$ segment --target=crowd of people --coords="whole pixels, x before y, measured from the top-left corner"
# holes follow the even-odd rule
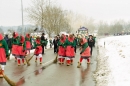
[[[11,53],[15,58],[15,62],[16,61],[18,66],[23,65],[21,64],[25,65],[26,64],[25,59],[26,56],[30,54],[30,50],[33,49],[35,49],[34,54],[36,58],[35,59],[35,63],[39,59],[40,64],[42,64],[42,58],[45,53],[44,49],[46,48],[48,42],[46,38],[45,37],[45,33],[42,33],[41,37],[37,36],[35,40],[30,34],[26,34],[26,36],[19,35],[17,32],[13,32],[12,37],[13,38],[8,38],[8,35],[5,35],[5,37],[2,36],[2,34],[0,34],[0,62],[1,68],[0,73],[0,77],[3,77],[4,69],[4,68],[6,64],[6,59],[9,59]],[[80,56],[79,62],[77,67],[79,68],[81,65],[83,59],[87,59],[87,63],[90,63],[90,56],[92,56],[92,52],[93,48],[95,45],[95,37],[94,37],[91,35],[89,35],[89,38],[85,37],[83,37],[75,36],[74,34],[70,34],[68,35],[62,34],[61,36],[59,35],[55,36],[53,41],[51,38],[49,41],[50,43],[50,47],[51,49],[53,45],[54,47],[54,53],[57,53],[58,55],[58,62],[60,65],[65,63],[65,60],[68,67],[69,66],[73,64],[73,61],[75,57],[76,49],[79,45],[81,51],[80,54],[81,58]],[[9,52],[10,50],[10,54]]]

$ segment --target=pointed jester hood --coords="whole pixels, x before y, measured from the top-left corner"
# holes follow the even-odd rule
[[[24,36],[20,36],[20,43],[24,43],[25,39],[24,40]]]
[[[72,41],[73,43],[74,39],[73,35],[69,35],[68,39],[71,43]]]
[[[66,37],[63,33],[61,36],[60,42],[64,43],[66,39]]]
[[[3,40],[3,37],[1,33],[0,36],[0,41]]]
[[[14,32],[13,35],[14,38],[18,37],[18,33],[16,32]]]
[[[30,34],[26,34],[26,37],[29,38],[30,38]]]
[[[39,35],[36,39],[36,43],[39,44],[40,44],[40,40],[41,42]]]

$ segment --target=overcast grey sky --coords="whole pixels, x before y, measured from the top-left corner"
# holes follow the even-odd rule
[[[76,13],[84,15],[88,17],[92,17],[93,18],[97,21],[102,20],[110,22],[114,20],[124,19],[125,21],[129,21],[130,19],[130,0],[56,0],[54,1],[57,1],[57,4],[64,8],[63,9],[67,10],[71,10],[75,12]],[[0,26],[6,26],[21,25],[21,0],[0,0]],[[29,6],[29,4],[31,0],[23,0],[23,2],[24,8]],[[25,21],[24,20],[24,24],[29,24],[29,22]]]

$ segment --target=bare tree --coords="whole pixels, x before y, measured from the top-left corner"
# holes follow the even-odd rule
[[[61,31],[66,30],[66,28],[70,28],[70,26],[64,14],[64,12],[60,7],[52,5],[53,4],[47,4],[46,0],[33,0],[31,7],[26,9],[27,14],[28,12],[28,17],[32,23],[33,22],[35,24],[40,25],[42,29],[46,29],[45,30],[48,34],[50,38],[51,33],[59,34]],[[70,30],[68,29],[67,29],[68,31]]]
[[[89,31],[89,33],[92,33],[90,34],[94,33],[95,27],[95,22],[93,21],[96,21],[92,18],[86,18],[85,21],[85,25],[84,23],[85,27],[87,27]]]
[[[9,28],[8,31],[8,33],[12,33],[11,34],[14,32],[13,28]]]
[[[42,29],[43,27],[44,13],[45,8],[46,4],[46,1],[44,0],[32,0],[32,3],[29,8],[27,8],[24,10],[28,13],[28,17],[27,15],[29,21],[34,24],[40,25]]]

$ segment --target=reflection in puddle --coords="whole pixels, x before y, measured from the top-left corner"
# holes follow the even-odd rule
[[[35,71],[35,75],[37,75],[41,73],[42,73],[43,69],[45,69],[45,67],[43,67]]]
[[[90,65],[88,64],[86,69],[85,70],[82,66],[81,68],[81,72],[80,70],[81,74],[81,80],[82,78],[81,82],[82,84],[85,80],[85,77],[90,70],[88,69],[90,69]]]
[[[25,78],[23,77],[21,78],[20,78],[18,82],[17,81],[16,86],[20,86],[24,84],[25,82]]]

